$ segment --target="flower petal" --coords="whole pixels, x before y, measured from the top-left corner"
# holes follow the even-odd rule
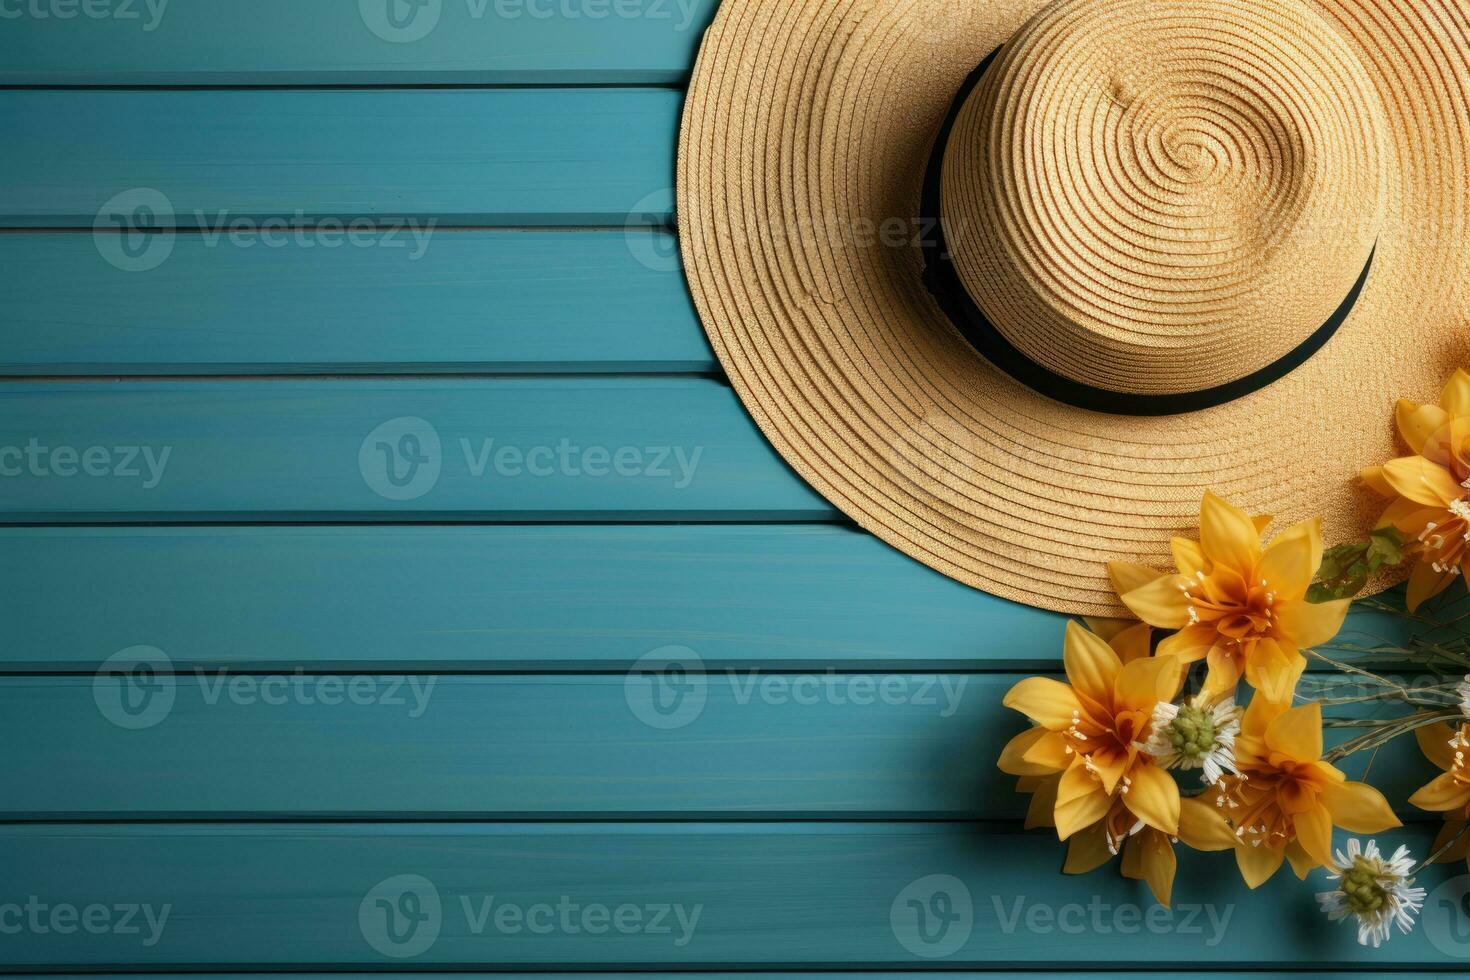
[[[1327,643],[1339,632],[1348,613],[1351,600],[1345,599],[1316,603],[1308,602],[1298,597],[1292,601],[1280,602],[1276,605],[1277,629],[1299,649],[1306,649]]]
[[[1023,756],[1024,764],[1042,768],[1046,775],[1063,772],[1074,762],[1065,734],[1041,729],[1045,735],[1027,748]],[[1037,775],[1044,773],[1031,773]]]
[[[1323,747],[1321,706],[1317,701],[1284,710],[1271,722],[1265,733],[1265,742],[1274,752],[1278,752],[1297,762],[1315,762],[1321,757]]]
[[[1115,590],[1119,596],[1150,583],[1169,574],[1144,565],[1126,561],[1110,561],[1107,566],[1109,576]]]
[[[1208,562],[1200,543],[1183,537],[1174,537],[1171,542],[1171,550],[1179,573],[1189,577],[1193,577],[1207,568]]]
[[[1235,692],[1240,678],[1240,663],[1225,646],[1215,644],[1207,654],[1208,669],[1202,692],[1208,695],[1213,700]]]
[[[1112,639],[1120,632],[1132,626],[1137,625],[1138,621],[1132,618],[1117,618],[1084,616],[1082,619],[1087,628],[1102,639],[1111,643]]]
[[[1189,600],[1185,590],[1189,580],[1183,575],[1164,575],[1120,595],[1122,602],[1139,618],[1153,626],[1166,629],[1179,629],[1189,623]]]
[[[1302,812],[1295,814],[1292,819],[1298,841],[1317,866],[1324,866],[1332,862],[1332,819],[1326,807],[1319,803]]]
[[[1012,687],[1003,700],[1005,706],[1021,712],[1038,724],[1055,731],[1063,731],[1071,725],[1074,713],[1080,712],[1081,706],[1076,694],[1069,686],[1051,678],[1039,677],[1027,677]]]
[[[1305,880],[1310,872],[1321,865],[1311,857],[1297,840],[1287,841],[1285,851],[1287,859],[1293,871],[1300,880]]]
[[[1213,561],[1231,568],[1244,576],[1249,576],[1261,557],[1260,535],[1250,516],[1211,492],[1206,492],[1201,505],[1201,543],[1204,553]]]
[[[1075,692],[1101,705],[1110,704],[1115,681],[1123,665],[1111,646],[1075,622],[1069,621],[1066,627],[1063,656],[1065,672]]]
[[[1274,875],[1285,859],[1285,849],[1266,846],[1252,846],[1248,844],[1240,844],[1235,850],[1238,867],[1247,886],[1252,889],[1256,888]]]
[[[1412,456],[1392,460],[1383,465],[1383,477],[1400,496],[1427,506],[1447,506],[1466,493],[1446,468],[1419,456]]]
[[[1397,494],[1384,475],[1382,466],[1373,466],[1360,469],[1360,479],[1378,495],[1387,498],[1396,498]]]
[[[1059,840],[1067,840],[1076,833],[1101,820],[1107,813],[1112,799],[1094,782],[1094,791],[1065,803],[1059,802],[1055,808],[1054,815]]]
[[[1446,812],[1456,810],[1470,803],[1470,786],[1466,786],[1455,779],[1454,774],[1446,772],[1436,777],[1413,794],[1408,801],[1413,805],[1424,810],[1436,812]]]
[[[1245,677],[1252,687],[1272,701],[1289,700],[1305,668],[1306,660],[1295,648],[1271,639],[1263,639],[1258,641],[1250,651],[1245,667]]]
[[[1211,626],[1200,624],[1191,624],[1161,641],[1158,650],[1158,656],[1175,656],[1188,664],[1204,658],[1219,639],[1218,631]]]
[[[1097,791],[1100,787],[1099,782],[1089,769],[1084,758],[1074,757],[1072,765],[1061,775],[1058,791],[1058,805],[1064,805]]]
[[[1043,736],[1056,734],[1043,727],[1034,727],[1022,732],[1010,740],[1004,748],[997,762],[997,767],[1007,774],[1021,777],[1046,775],[1057,770],[1026,761],[1024,756]]]
[[[1422,453],[1425,442],[1432,434],[1451,420],[1451,414],[1439,405],[1431,404],[1420,404],[1401,398],[1397,404],[1395,413],[1398,429],[1413,453],[1418,454]]]
[[[1257,695],[1250,700],[1242,719],[1241,732],[1243,736],[1263,739],[1271,724],[1291,706],[1289,700],[1275,700]]]
[[[1181,800],[1177,785],[1173,778],[1159,767],[1145,764],[1136,766],[1127,774],[1130,782],[1122,796],[1123,802],[1132,813],[1151,827],[1172,836],[1178,835],[1181,806]]]
[[[1138,622],[1113,636],[1109,642],[1123,665],[1138,659],[1146,658],[1150,655],[1152,636],[1152,628],[1146,623]]]
[[[1123,666],[1116,681],[1112,704],[1115,712],[1130,710],[1151,712],[1159,701],[1173,701],[1182,686],[1187,666],[1176,658],[1167,656],[1136,659]]]
[[[1470,373],[1458,368],[1447,382],[1440,396],[1440,405],[1452,416],[1470,415]]]
[[[1455,730],[1445,723],[1435,723],[1415,729],[1414,734],[1421,750],[1427,759],[1440,769],[1447,772],[1453,767],[1455,752],[1450,743],[1455,736]]]
[[[1032,794],[1024,825],[1025,829],[1054,826],[1054,814],[1060,775],[1041,780]]]
[[[1442,571],[1436,570],[1431,563],[1421,559],[1414,567],[1410,575],[1406,597],[1406,604],[1409,611],[1413,612],[1425,601],[1441,593],[1453,582],[1457,575],[1457,570],[1453,568]]]
[[[1128,840],[1124,849],[1121,873],[1129,879],[1146,881],[1157,902],[1167,907],[1171,905],[1172,885],[1176,874],[1177,860],[1168,836],[1151,829],[1146,829]]]
[[[1302,599],[1321,564],[1323,551],[1319,518],[1314,518],[1294,525],[1276,537],[1266,549],[1255,573],[1255,581],[1263,581],[1274,594],[1276,602]]]
[[[1109,862],[1114,856],[1107,843],[1106,825],[1104,821],[1099,821],[1070,837],[1062,873],[1072,875],[1088,873]]]
[[[1353,833],[1373,834],[1402,825],[1385,798],[1377,789],[1363,782],[1347,781],[1339,783],[1328,783],[1322,788],[1320,799],[1331,815],[1334,824]]]
[[[1238,841],[1218,807],[1199,797],[1181,798],[1178,838],[1189,847],[1202,851],[1215,851],[1228,850],[1236,846]]]

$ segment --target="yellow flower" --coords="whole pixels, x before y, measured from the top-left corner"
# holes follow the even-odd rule
[[[1416,729],[1415,734],[1424,755],[1444,772],[1411,796],[1409,802],[1424,810],[1443,813],[1445,821],[1430,853],[1440,854],[1436,862],[1443,863],[1465,859],[1470,870],[1470,835],[1465,832],[1470,819],[1470,761],[1465,754],[1470,745],[1470,724],[1462,724],[1455,730],[1447,724],[1439,723]],[[1453,841],[1457,842],[1449,850],[1439,853]]]
[[[1362,479],[1376,492],[1392,501],[1380,519],[1379,527],[1393,525],[1406,537],[1418,541],[1421,556],[1410,577],[1407,600],[1410,610],[1447,588],[1460,574],[1470,583],[1470,485],[1470,373],[1459,369],[1445,386],[1438,405],[1399,401],[1396,413],[1398,429],[1414,455],[1362,470]]]
[[[1174,655],[1189,663],[1207,658],[1206,692],[1216,697],[1233,692],[1242,674],[1252,686],[1278,701],[1288,697],[1306,664],[1300,650],[1327,642],[1338,632],[1347,613],[1349,599],[1317,604],[1306,601],[1307,591],[1323,559],[1319,519],[1312,519],[1287,528],[1263,548],[1260,534],[1271,518],[1252,518],[1210,492],[1202,500],[1200,541],[1174,538],[1172,548],[1178,574],[1167,574],[1135,563],[1111,562],[1108,570],[1124,604],[1144,621],[1158,628],[1179,630],[1159,646],[1159,656]]]
[[[1334,825],[1356,833],[1376,833],[1401,825],[1381,793],[1366,783],[1350,781],[1335,767],[1322,759],[1322,725],[1320,704],[1313,703],[1291,708],[1256,694],[1247,710],[1234,748],[1239,775],[1225,775],[1212,795],[1235,830],[1237,862],[1247,885],[1253,889],[1270,878],[1288,858],[1298,876],[1304,878],[1310,869],[1333,864],[1331,841]]]
[[[1038,798],[1055,794],[1051,817],[1062,841],[1105,818],[1116,798],[1145,825],[1172,836],[1178,833],[1180,798],[1175,781],[1140,748],[1147,739],[1154,708],[1161,701],[1172,701],[1182,687],[1184,670],[1176,658],[1147,656],[1147,625],[1139,624],[1114,636],[1112,645],[1077,624],[1069,622],[1064,647],[1064,665],[1068,683],[1037,676],[1020,681],[1007,693],[1004,703],[1028,716],[1037,726],[1010,740],[998,763],[1002,771],[1027,779]]]
[[[1124,799],[1115,799],[1104,819],[1074,835],[1069,841],[1064,874],[1082,874],[1094,870],[1122,853],[1121,873],[1127,878],[1146,881],[1157,901],[1166,906],[1171,905],[1172,886],[1177,865],[1173,847],[1175,839],[1196,850],[1215,851],[1232,849],[1237,841],[1217,808],[1197,796],[1180,799],[1178,833],[1173,837],[1142,822],[1127,807]]]

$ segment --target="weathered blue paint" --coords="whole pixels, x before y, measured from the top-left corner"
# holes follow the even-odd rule
[[[105,227],[184,227],[227,235],[233,222],[374,218],[388,228],[437,225],[558,226],[665,224],[671,219],[675,137],[681,94],[667,89],[608,89],[233,90],[0,90],[0,132],[5,134],[5,153],[0,155],[0,227],[94,227],[100,217]],[[139,189],[159,192],[165,200],[138,197]]]
[[[1194,967],[1433,967],[1447,960],[1422,928],[1377,950],[1359,948],[1352,927],[1328,923],[1309,898],[1310,889],[1286,870],[1254,893],[1240,883],[1230,853],[1185,854],[1180,861],[1181,908],[1145,918],[1153,904],[1144,884],[1119,878],[1115,867],[1082,877],[1058,874],[1062,848],[1050,833],[966,822],[741,822],[621,823],[26,825],[0,827],[0,860],[13,893],[98,903],[171,906],[159,943],[146,947],[138,935],[26,933],[6,938],[7,961],[19,967],[159,966],[348,969],[410,963],[416,968],[614,968],[624,966],[735,969],[744,967],[935,968],[926,946],[904,927],[914,902],[950,917],[949,930],[930,919],[930,935],[960,940],[941,964],[959,968]],[[667,931],[633,927],[596,934],[577,926],[530,929],[512,910],[544,905],[635,905],[646,926],[660,905]],[[422,917],[429,908],[427,884],[439,898],[438,934],[406,960],[387,956],[406,947],[383,939],[389,924],[405,942],[418,935],[404,919],[387,920],[383,908]],[[946,880],[951,902],[933,907],[932,873],[965,882],[965,894]],[[1415,828],[1401,834],[1423,853],[1431,831]],[[1434,868],[1423,879],[1432,889],[1454,871]],[[956,917],[966,897],[972,914],[967,932]],[[423,901],[403,903],[410,884]]]
[[[697,44],[715,9],[715,0],[458,0],[413,5],[403,1],[390,21],[396,0],[308,0],[146,0],[70,6],[28,0],[12,10],[38,9],[51,15],[7,18],[0,33],[0,85],[236,85],[595,84],[676,83],[687,77]]]
[[[143,272],[128,271],[108,262],[92,235],[71,232],[0,235],[0,309],[0,375],[139,375],[396,373],[711,373],[718,369],[688,295],[672,234],[651,229],[605,232],[426,231],[359,248],[342,236],[314,233],[278,236],[267,244],[187,233],[174,237],[165,261]]]
[[[761,436],[728,387],[714,380],[630,377],[415,380],[253,380],[17,383],[0,390],[0,521],[654,520],[829,520],[836,511],[795,476]]]

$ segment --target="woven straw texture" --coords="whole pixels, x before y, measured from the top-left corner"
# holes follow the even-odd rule
[[[1284,523],[1321,514],[1329,544],[1364,533],[1382,504],[1354,479],[1360,467],[1400,455],[1391,420],[1397,397],[1430,400],[1470,348],[1470,0],[1194,0],[1067,0],[1059,4],[914,0],[725,0],[703,44],[686,105],[680,144],[678,201],[681,244],[692,292],[715,349],[748,410],[792,467],[859,524],[920,561],[975,587],[1034,606],[1079,614],[1120,614],[1103,566],[1115,557],[1167,566],[1169,537],[1192,532],[1204,489]],[[1188,392],[1245,376],[1294,348],[1329,316],[1374,253],[1373,271],[1350,318],[1318,354],[1271,386],[1214,409],[1166,417],[1112,416],[1069,407],[1035,393],[990,365],[952,327],[922,285],[920,188],[937,132],[966,76],[1002,43],[1006,48],[961,110],[943,162],[944,227],[966,288],[1012,344],[1059,375],[1118,392]]]

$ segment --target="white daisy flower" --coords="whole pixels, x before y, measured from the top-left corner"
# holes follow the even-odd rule
[[[1396,924],[1402,933],[1408,934],[1414,924],[1413,914],[1421,909],[1426,896],[1426,889],[1412,887],[1414,878],[1408,877],[1414,866],[1406,846],[1400,846],[1391,858],[1384,858],[1371,839],[1364,849],[1357,838],[1347,841],[1346,853],[1338,851],[1328,879],[1340,881],[1338,890],[1319,893],[1317,899],[1330,920],[1337,921],[1352,915],[1358,919],[1358,940],[1360,944],[1378,947],[1390,937],[1390,926]]]
[[[1456,691],[1460,696],[1459,706],[1462,713],[1467,719],[1470,719],[1470,675],[1466,675],[1465,679],[1459,682],[1456,686]]]
[[[1214,785],[1226,773],[1237,774],[1234,756],[1234,743],[1240,728],[1241,711],[1235,704],[1233,697],[1225,698],[1211,706],[1201,694],[1182,705],[1160,702],[1152,715],[1149,739],[1139,746],[1164,768],[1203,769],[1204,783]]]

